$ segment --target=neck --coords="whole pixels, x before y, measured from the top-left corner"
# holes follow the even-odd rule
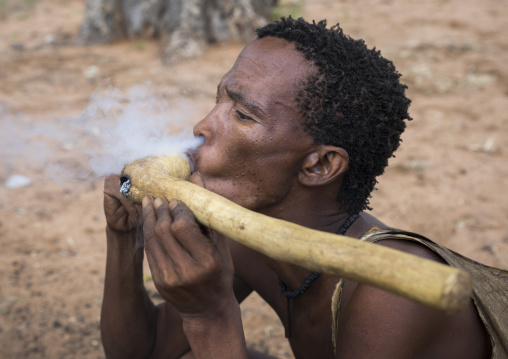
[[[338,189],[330,186],[328,188],[306,187],[294,185],[284,199],[273,206],[257,209],[258,212],[269,216],[291,222],[308,228],[331,233],[337,233],[342,224],[346,221],[348,214],[340,205],[336,199],[337,197]],[[291,288],[298,287],[311,271],[285,262],[279,261],[266,257],[267,265]]]
[[[341,208],[340,204],[336,201],[336,194],[326,195],[316,195],[316,193],[299,193],[299,196],[287,196],[284,201],[280,202],[275,206],[260,209],[259,212],[266,215],[291,222],[309,228],[332,233],[337,233],[340,226],[348,216],[347,212]]]
[[[302,284],[309,276],[311,270],[304,268],[285,262],[272,259],[267,257],[266,260],[267,265],[271,268],[289,289],[292,290],[299,288]],[[333,233],[338,233],[341,228],[343,227],[350,216],[343,212],[329,218],[333,218],[333,222],[328,221],[323,221],[324,224],[315,229],[323,231],[327,231]]]

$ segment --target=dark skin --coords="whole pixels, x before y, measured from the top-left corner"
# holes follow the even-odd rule
[[[243,332],[239,304],[254,290],[273,308],[280,318],[284,319],[284,299],[278,284],[279,277],[291,288],[298,288],[311,272],[305,269],[269,258],[217,233],[201,227],[185,204],[172,200],[145,198],[141,207],[127,203],[120,194],[118,175],[106,179],[104,205],[107,221],[108,252],[101,326],[105,351],[109,358],[269,358],[269,356],[247,350]],[[240,55],[238,60],[219,85],[216,106],[194,129],[195,135],[204,135],[206,142],[191,156],[197,170],[190,180],[249,209],[318,230],[336,233],[348,216],[336,200],[349,159],[346,151],[337,147],[315,143],[302,127],[303,120],[294,101],[302,79],[317,71],[288,41],[268,37],[253,42]],[[331,297],[339,278],[322,274],[304,295],[293,301],[291,309],[292,336],[289,340],[296,358],[488,358],[490,351],[489,340],[472,302],[457,314],[448,315],[364,284],[349,281],[345,284],[340,312],[336,353],[332,345]],[[134,252],[138,221],[143,223],[144,247],[155,285],[166,302],[156,307],[149,299],[142,281],[143,247]],[[386,240],[378,244],[437,261],[443,261],[429,250],[417,244]],[[357,239],[372,227],[384,227],[383,223],[363,212],[346,234]]]

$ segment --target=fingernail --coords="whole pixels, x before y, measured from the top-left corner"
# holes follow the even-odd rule
[[[148,205],[148,203],[149,205],[151,201],[151,197],[149,196],[145,196],[142,200],[142,207],[144,207]]]
[[[163,201],[161,197],[159,197],[155,199],[154,204],[154,208],[157,209],[163,204]]]
[[[172,210],[177,206],[178,202],[176,199],[172,199],[169,203],[169,208]]]

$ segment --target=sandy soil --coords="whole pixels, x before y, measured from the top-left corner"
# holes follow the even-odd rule
[[[150,81],[169,103],[182,100],[193,105],[195,123],[212,107],[217,84],[244,45],[240,44],[217,45],[209,48],[201,58],[166,67],[159,61],[157,42],[142,41],[80,48],[76,43],[75,36],[84,12],[83,2],[75,0],[40,0],[36,2],[0,1],[0,124],[13,123],[20,127],[2,127],[0,185],[0,358],[103,358],[98,325],[104,276],[105,248],[101,190],[102,180],[85,181],[55,180],[50,170],[54,163],[79,171],[85,165],[71,144],[39,138],[51,150],[46,157],[22,135],[24,130],[43,125],[59,126],[86,108],[91,95],[103,78],[109,78],[114,86],[126,90],[134,85]],[[425,2],[381,0],[353,1],[306,0],[299,13],[308,19],[328,18],[331,24],[340,21],[347,34],[365,39],[369,46],[378,48],[395,63],[409,87],[413,119],[404,137],[404,143],[380,182],[372,200],[375,215],[390,225],[419,232],[467,256],[487,264],[508,269],[508,228],[506,224],[508,209],[508,140],[508,2],[493,0],[429,0]],[[256,296],[250,296],[243,307],[247,340],[250,346],[283,357],[292,357],[283,337],[281,326],[272,311]],[[15,173],[32,179],[30,185],[16,189],[8,188],[5,181]],[[158,299],[151,282],[147,281],[153,297]]]

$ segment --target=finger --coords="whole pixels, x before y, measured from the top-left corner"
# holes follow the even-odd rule
[[[142,212],[143,224],[144,230],[150,229],[150,226],[153,229],[156,220],[155,213],[153,206],[153,201],[152,197],[148,196],[145,196],[142,200]]]
[[[156,236],[154,231],[156,220],[156,216],[153,204],[153,200],[151,197],[145,196],[142,201],[143,235],[144,233],[145,246],[145,250],[152,275],[155,281],[159,282],[168,275],[172,275],[174,272],[172,265],[166,258],[165,254]],[[164,271],[160,267],[166,264]]]
[[[104,201],[107,202],[109,201],[120,202],[126,210],[130,216],[134,218],[138,217],[139,212],[135,205],[127,201],[125,197],[121,194],[120,189],[120,177],[117,175],[110,175],[105,179],[104,186],[104,192],[105,196]]]
[[[120,192],[121,183],[120,178],[118,175],[113,175],[113,174],[106,177],[104,184],[104,192],[111,196],[119,199],[123,197]]]
[[[205,188],[204,182],[202,177],[200,173],[199,172],[195,172],[190,176],[189,181],[190,182],[199,186]]]
[[[231,239],[214,230],[209,229],[210,235],[215,246],[216,246],[217,250],[222,258],[222,262],[224,263],[224,268],[227,270],[234,271],[233,267],[233,263],[231,253],[229,246]]]
[[[120,182],[119,176],[117,175],[111,174],[105,178],[104,185],[104,191],[110,192],[108,191],[114,186],[116,182]]]
[[[137,207],[139,207],[138,206],[125,200],[126,199],[120,199],[120,201],[125,209],[128,213],[129,214],[129,218],[131,218],[138,222],[139,225],[139,216],[140,212]]]
[[[141,218],[142,216],[142,205],[135,205],[135,208],[138,218]]]
[[[182,202],[178,200],[173,200],[169,203],[172,215],[178,215],[180,214],[188,218],[192,218],[192,221],[197,223],[197,225],[202,234],[209,239],[211,243],[215,243],[214,236],[215,232],[206,226],[198,222],[195,217],[191,210]]]
[[[216,252],[215,246],[210,238],[203,234],[194,216],[188,207],[180,201],[172,200],[169,204],[169,206],[173,220],[171,227],[172,233],[177,237],[183,248],[185,248],[194,259],[198,261],[203,258],[212,255],[214,251]]]
[[[155,235],[156,214],[153,205],[153,200],[150,196],[145,196],[142,201],[142,210],[143,232],[145,240],[145,248],[151,251],[155,249],[155,252],[160,252],[160,246]]]
[[[145,246],[145,250],[148,263],[150,271],[152,275],[155,286],[159,291],[159,286],[165,287],[170,280],[176,278],[177,276],[172,262],[168,260],[161,260],[161,256],[158,247],[154,246],[153,247]]]
[[[153,203],[153,205],[157,219],[155,225],[154,231],[159,241],[160,246],[164,249],[166,254],[172,259],[179,260],[183,260],[190,255],[182,246],[178,240],[171,231],[171,227],[173,220],[170,214],[169,203],[166,199],[158,198]]]

